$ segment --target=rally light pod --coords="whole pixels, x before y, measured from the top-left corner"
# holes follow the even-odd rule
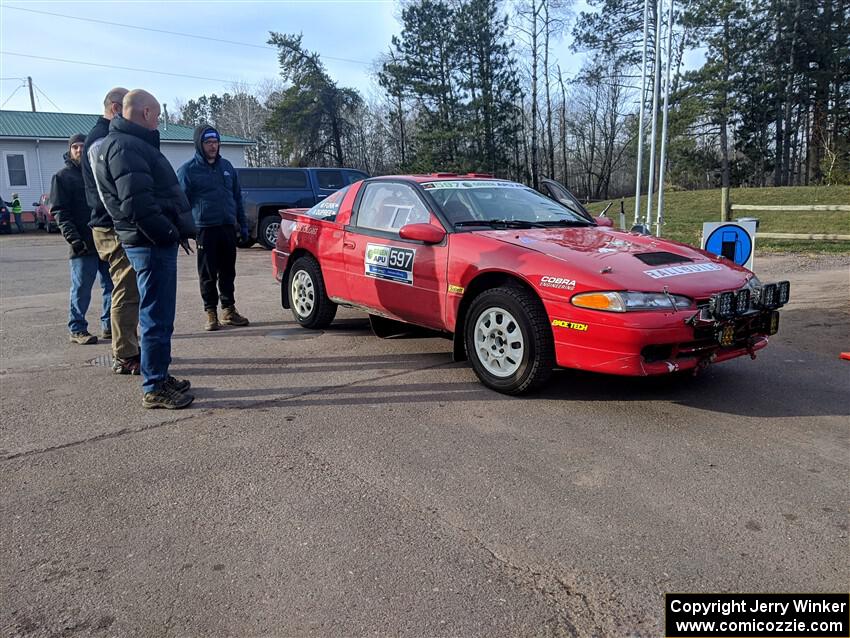
[[[759,305],[766,309],[775,309],[778,305],[778,290],[776,284],[766,284],[761,289],[759,297]]]
[[[749,289],[742,289],[735,295],[735,310],[736,314],[741,315],[746,314],[750,307],[751,294]]]
[[[782,306],[788,303],[790,296],[790,281],[782,281],[777,284],[778,292],[778,305]]]
[[[723,292],[715,295],[711,298],[710,305],[712,312],[717,319],[726,319],[730,318],[734,315],[735,301],[733,292]]]

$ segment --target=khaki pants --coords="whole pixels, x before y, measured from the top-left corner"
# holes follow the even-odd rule
[[[139,316],[139,297],[135,272],[123,249],[113,228],[92,228],[95,247],[100,259],[108,263],[110,275],[114,286],[112,294],[111,319],[113,356],[123,360],[138,357],[140,353],[137,331]]]

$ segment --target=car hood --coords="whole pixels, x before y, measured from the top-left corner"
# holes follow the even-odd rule
[[[578,228],[562,228],[482,231],[482,234],[499,241],[544,254],[562,263],[554,264],[552,275],[574,279],[590,287],[614,290],[661,291],[666,290],[695,297],[709,296],[715,292],[740,288],[753,276],[751,272],[727,260],[678,242],[601,227],[582,227]]]

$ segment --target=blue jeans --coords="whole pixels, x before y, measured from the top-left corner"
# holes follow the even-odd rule
[[[144,392],[154,392],[168,377],[168,370],[171,360],[171,338],[173,331],[176,308],[177,276],[177,260],[178,244],[164,246],[125,246],[124,250],[136,273],[139,296],[139,317],[142,387]]]
[[[100,318],[102,330],[111,330],[110,314],[113,285],[109,272],[108,264],[100,260],[97,255],[87,255],[69,259],[71,281],[68,325],[70,333],[88,332],[88,324],[86,314],[90,305],[92,288],[96,277],[99,273],[102,290],[102,313]]]

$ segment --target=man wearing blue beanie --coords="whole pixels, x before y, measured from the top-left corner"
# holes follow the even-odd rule
[[[195,156],[178,168],[178,177],[182,188],[190,202],[195,223],[198,229],[197,242],[197,262],[201,295],[207,317],[205,330],[218,330],[222,325],[245,326],[250,322],[236,311],[234,292],[237,232],[245,242],[248,237],[248,228],[237,174],[230,162],[220,156],[220,134],[214,127],[202,125],[196,128],[194,136],[196,151]],[[219,322],[217,311],[219,299],[223,310],[221,322]]]

